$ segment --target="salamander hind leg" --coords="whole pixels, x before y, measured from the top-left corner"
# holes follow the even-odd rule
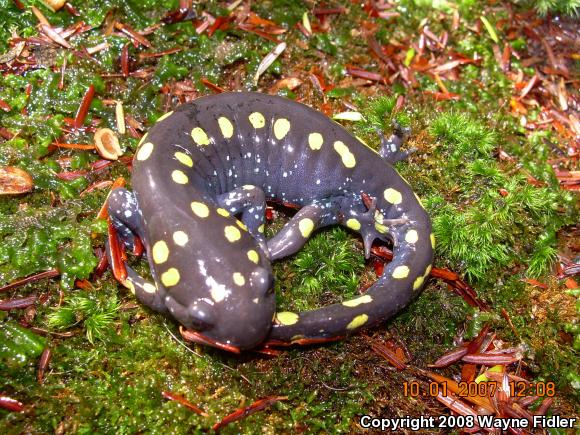
[[[406,218],[386,219],[376,207],[376,198],[367,197],[366,200],[357,196],[345,199],[341,207],[341,215],[343,216],[341,224],[361,234],[363,241],[365,254],[365,258],[369,258],[372,245],[375,239],[379,239],[384,241],[388,241],[388,233],[396,226],[407,222]]]
[[[401,151],[401,147],[406,140],[410,133],[410,128],[401,126],[397,121],[393,121],[393,126],[394,130],[392,135],[388,138],[380,132],[379,133],[381,137],[381,148],[379,151],[380,156],[386,161],[391,164],[404,160],[411,154],[417,150],[414,147],[406,151]]]

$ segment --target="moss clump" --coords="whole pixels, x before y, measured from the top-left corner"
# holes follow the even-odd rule
[[[78,292],[73,296],[66,298],[64,306],[55,309],[47,318],[49,327],[57,329],[66,329],[71,327],[76,324],[82,323],[86,331],[86,336],[90,343],[93,343],[96,338],[101,340],[110,335],[113,323],[117,317],[120,306],[115,294],[109,295],[105,298],[101,297],[94,293]]]
[[[363,107],[363,122],[355,126],[356,132],[362,136],[368,137],[375,143],[377,136],[377,132],[384,132],[392,130],[394,121],[402,127],[410,127],[410,118],[406,112],[397,112],[394,110],[396,105],[396,97],[392,96],[382,96],[369,99],[362,99],[361,103]]]
[[[534,8],[539,14],[544,16],[548,14],[563,14],[575,17],[580,16],[580,1],[578,0],[515,0],[516,3],[521,4],[528,8]]]
[[[488,156],[496,144],[496,136],[494,132],[481,123],[475,121],[465,114],[452,112],[446,112],[437,117],[432,123],[430,129],[431,134],[442,142],[454,157],[481,156]]]
[[[555,233],[568,219],[560,210],[568,207],[571,199],[565,193],[549,188],[540,188],[530,185],[521,174],[509,175],[490,155],[496,144],[496,134],[483,124],[466,115],[453,112],[444,112],[436,117],[431,124],[430,133],[440,141],[437,151],[444,160],[440,162],[445,166],[444,183],[454,187],[454,205],[439,195],[433,195],[426,199],[427,208],[433,211],[433,224],[440,252],[462,269],[470,279],[492,278],[494,269],[519,263],[524,259],[529,264],[527,274],[531,276],[538,276],[546,272],[555,258]],[[454,174],[451,180],[448,174]]]
[[[325,305],[354,297],[358,288],[361,275],[364,269],[364,257],[356,245],[355,239],[345,230],[337,226],[327,231],[323,231],[312,237],[293,259],[290,265],[282,270],[277,277],[279,282],[278,295],[281,295],[278,310],[288,309],[301,311]]]

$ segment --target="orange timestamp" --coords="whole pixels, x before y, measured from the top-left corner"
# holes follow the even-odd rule
[[[554,382],[541,382],[509,381],[510,397],[536,396],[541,397],[554,397],[555,393],[555,386]],[[422,389],[421,384],[417,381],[405,381],[403,384],[403,394],[408,397],[436,397],[440,395],[444,396],[448,396],[448,387],[447,382],[430,382],[426,384],[427,388]],[[472,397],[479,396],[494,397],[498,389],[498,384],[495,382],[471,382],[460,382],[453,386],[453,393],[460,397]]]

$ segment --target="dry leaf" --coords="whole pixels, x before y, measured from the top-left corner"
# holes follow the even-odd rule
[[[8,166],[0,166],[0,195],[15,195],[25,193],[31,191],[34,186],[33,180],[30,174],[20,168]]]

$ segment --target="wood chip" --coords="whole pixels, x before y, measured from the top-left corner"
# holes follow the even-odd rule
[[[121,101],[117,101],[115,109],[116,109],[116,115],[117,129],[120,134],[125,134],[126,130],[123,106]]]

